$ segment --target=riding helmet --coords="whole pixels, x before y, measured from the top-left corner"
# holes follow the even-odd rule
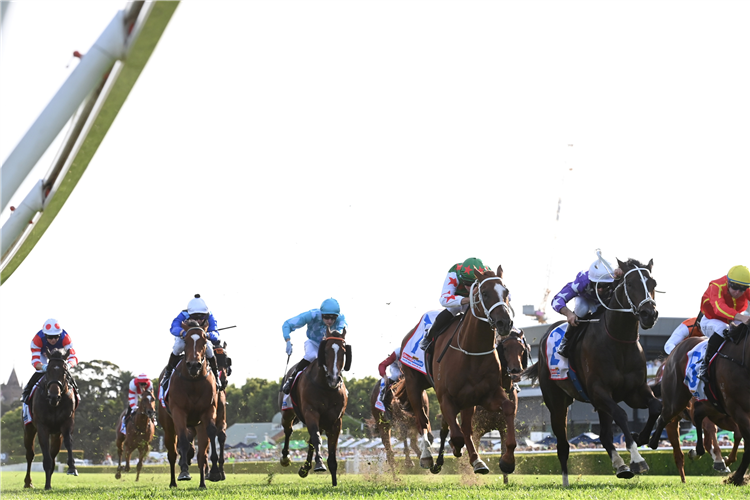
[[[461,264],[457,266],[459,281],[466,286],[476,280],[476,272],[480,270],[480,274],[489,269],[483,263],[480,259],[472,257],[467,259]]]
[[[320,308],[321,314],[334,314],[338,316],[340,313],[340,307],[338,302],[334,298],[330,298],[323,301]]]
[[[746,266],[738,265],[730,269],[727,275],[729,281],[746,287],[750,286],[750,270]]]
[[[207,314],[209,313],[209,309],[205,302],[200,296],[200,294],[195,294],[194,298],[190,300],[188,304],[187,311],[190,315],[198,313]]]
[[[57,320],[53,318],[49,318],[43,325],[42,330],[46,336],[58,336],[62,334],[62,329],[59,324]]]

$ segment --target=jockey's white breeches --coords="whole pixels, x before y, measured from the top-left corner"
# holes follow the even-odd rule
[[[724,331],[728,329],[729,325],[725,322],[721,320],[715,319],[709,319],[704,316],[701,319],[700,324],[702,332],[705,336],[710,338],[714,333],[717,334],[723,338],[724,336]]]
[[[320,344],[315,342],[308,338],[304,344],[304,348],[305,352],[304,359],[310,362],[314,361],[318,357],[318,353]]]
[[[173,354],[177,356],[183,353],[185,347],[185,343],[184,339],[179,337],[175,337],[175,340],[173,348]],[[206,354],[209,359],[214,357],[213,347],[211,341],[207,339],[206,346]]]
[[[595,303],[591,302],[580,296],[575,297],[575,302],[574,313],[578,318],[582,318],[588,314],[596,311],[600,307],[598,302]]]

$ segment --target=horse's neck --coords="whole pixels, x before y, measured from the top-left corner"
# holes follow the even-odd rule
[[[488,323],[480,320],[474,316],[470,309],[464,314],[468,315],[459,323],[457,336],[460,340],[461,348],[470,351],[487,351],[495,348],[495,333]]]
[[[632,342],[638,339],[638,318],[630,312],[620,312],[607,310],[601,317],[604,324],[605,330],[608,336],[615,340],[625,342]]]

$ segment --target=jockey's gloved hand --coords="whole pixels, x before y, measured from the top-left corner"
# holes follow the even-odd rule
[[[290,340],[287,340],[286,345],[286,352],[288,356],[291,356],[293,348],[293,347]]]
[[[46,372],[47,370],[47,366],[49,365],[42,363],[41,366],[41,370],[42,372]]]

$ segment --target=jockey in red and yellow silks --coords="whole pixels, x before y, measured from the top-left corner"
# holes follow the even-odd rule
[[[727,275],[710,282],[701,300],[701,311],[704,316],[699,323],[705,335],[709,338],[699,375],[707,383],[707,370],[711,359],[724,341],[724,336],[730,324],[735,322],[750,323],[750,317],[746,312],[750,298],[750,271],[747,267],[739,265],[731,268]]]

